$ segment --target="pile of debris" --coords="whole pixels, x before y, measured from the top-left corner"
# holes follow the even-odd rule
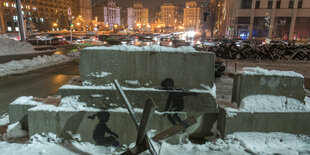
[[[310,60],[310,46],[308,45],[302,45],[298,46],[292,45],[280,45],[276,44],[272,45],[262,45],[264,46],[259,45],[251,44],[240,47],[236,46],[236,44],[232,43],[231,44],[215,46],[211,46],[202,48],[199,50],[204,50],[206,51],[213,52],[217,55],[215,56],[226,59],[237,59],[244,60],[242,59],[253,60]]]

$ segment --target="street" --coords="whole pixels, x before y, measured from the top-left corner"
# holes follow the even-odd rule
[[[4,77],[0,77],[0,116],[8,111],[8,105],[12,102],[17,98],[21,96],[27,96],[44,97],[53,95],[57,95],[58,88],[65,84],[74,76],[79,74],[79,66],[77,61],[66,63],[60,65],[44,68],[34,71],[23,74]]]

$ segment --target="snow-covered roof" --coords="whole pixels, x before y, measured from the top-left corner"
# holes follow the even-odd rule
[[[243,71],[240,71],[241,74],[246,75],[258,75],[275,76],[282,76],[295,77],[304,78],[304,76],[300,74],[293,71],[283,71],[273,70],[269,70],[258,67],[246,67],[241,70]]]

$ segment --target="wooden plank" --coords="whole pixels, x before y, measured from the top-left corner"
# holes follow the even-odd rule
[[[140,144],[143,142],[143,138],[144,139],[147,132],[148,128],[150,124],[150,121],[153,115],[155,110],[157,107],[154,103],[152,99],[150,98],[149,98],[146,100],[146,104],[145,104],[142,116],[140,123],[140,127],[138,133],[136,144]]]
[[[149,97],[146,101],[142,116],[140,123],[140,125],[137,138],[136,145],[146,146],[150,150],[151,154],[157,154],[155,149],[150,141],[149,137],[147,136],[147,132],[151,121],[150,121],[153,115],[155,110],[157,107],[154,103],[152,99],[150,98]]]
[[[164,140],[180,132],[185,130],[187,128],[193,125],[197,122],[195,118],[193,117],[191,117],[183,121],[189,126],[187,127],[183,127],[182,125],[178,124],[158,134],[151,139],[155,142],[159,142],[160,140]],[[135,155],[143,152],[147,149],[142,147],[136,146],[121,154],[124,155]]]
[[[129,112],[129,113],[133,120],[136,126],[136,129],[139,130],[139,128],[140,124],[138,119],[136,115],[135,114],[134,110],[131,104],[126,96],[119,83],[117,79],[115,79],[114,82],[115,86],[121,97]]]
[[[166,139],[172,136],[177,133],[184,131],[186,128],[179,124],[177,124],[170,128],[165,130],[165,131],[162,132],[152,138],[154,140],[152,141],[158,142],[160,140]],[[187,119],[183,121],[183,122],[189,126],[191,126],[195,124],[196,123],[196,119],[193,117],[191,117]]]

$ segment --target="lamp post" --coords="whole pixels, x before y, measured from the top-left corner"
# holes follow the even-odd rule
[[[25,30],[24,21],[23,17],[24,19],[22,12],[21,4],[21,0],[16,0],[16,6],[18,18],[19,30],[20,38],[22,42],[26,41],[25,37],[26,38]]]

